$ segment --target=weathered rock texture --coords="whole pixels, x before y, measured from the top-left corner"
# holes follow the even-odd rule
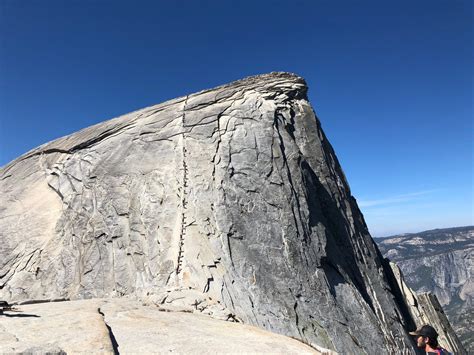
[[[343,353],[414,353],[412,340],[405,330],[414,325],[402,312],[389,283],[381,256],[370,235],[335,155],[306,97],[307,87],[303,79],[288,73],[273,73],[246,79],[150,107],[97,125],[39,147],[1,169],[0,254],[0,297],[12,301],[31,299],[108,297],[131,295],[165,309],[199,312],[219,318],[247,323]]]
[[[217,320],[197,314],[170,312],[161,312],[155,307],[147,307],[128,299],[92,299],[77,301],[35,304],[19,306],[21,313],[6,312],[5,316],[0,316],[0,353],[69,354],[151,354],[155,353],[200,354],[270,354],[322,354],[312,348],[296,340],[262,330],[256,327]]]
[[[441,346],[457,354],[467,354],[467,352],[451,326],[436,296],[431,293],[423,293],[415,294],[406,284],[402,273],[397,264],[390,262],[390,267],[402,293],[408,310],[411,316],[414,320],[418,328],[425,324],[429,324],[435,328],[439,335],[438,339]]]
[[[432,230],[419,233],[395,236],[381,239],[377,239],[380,249],[384,255],[395,261],[403,272],[408,286],[417,292],[430,292],[434,294],[445,311],[450,322],[467,350],[474,353],[474,226]]]

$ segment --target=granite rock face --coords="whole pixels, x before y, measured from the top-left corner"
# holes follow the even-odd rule
[[[123,298],[116,299],[97,299],[25,305],[19,306],[21,313],[6,312],[5,316],[0,316],[0,353],[55,354],[152,354],[156,353],[201,354],[264,353],[281,354],[324,354],[296,340],[262,330],[256,327],[217,320],[202,315],[177,312],[160,312],[156,307],[144,306],[135,301]]]
[[[384,255],[395,261],[403,272],[408,286],[417,292],[422,293],[430,292],[436,296],[444,310],[454,329],[468,351],[474,352],[474,226],[453,228],[439,229],[412,234],[395,236],[381,239],[377,239],[380,249]]]
[[[387,277],[387,268],[370,235],[333,150],[326,138],[306,96],[307,86],[303,79],[287,72],[253,77],[170,101],[105,122],[41,146],[5,166],[0,172],[1,209],[0,214],[0,298],[10,301],[63,298],[104,298],[129,295],[165,310],[199,312],[217,318],[245,323],[296,338],[310,344],[344,353],[414,353],[413,343],[406,330],[414,324],[403,312]]]

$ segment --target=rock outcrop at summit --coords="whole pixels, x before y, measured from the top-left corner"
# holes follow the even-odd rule
[[[253,77],[170,101],[105,122],[41,146],[5,166],[0,172],[1,209],[0,214],[0,298],[8,300],[106,298],[129,295],[165,310],[199,312],[213,317],[245,323],[299,339],[309,344],[343,353],[414,353],[413,341],[406,333],[414,324],[405,314],[392,289],[399,286],[387,280],[387,267],[370,235],[333,150],[326,138],[306,96],[307,86],[303,78],[287,73],[273,73]]]

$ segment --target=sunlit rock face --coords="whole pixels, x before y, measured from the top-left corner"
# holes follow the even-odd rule
[[[31,299],[114,297],[129,295],[167,310],[200,312],[214,317],[247,323],[343,353],[413,353],[413,344],[404,327],[411,324],[399,307],[386,277],[386,269],[349,188],[337,159],[307,99],[307,85],[301,77],[286,73],[272,73],[253,77],[146,108],[97,125],[41,146],[5,166],[0,173],[1,202],[0,221],[0,298],[12,301]]]
[[[262,330],[252,326],[218,320],[203,315],[178,312],[161,312],[155,307],[142,305],[138,301],[125,298],[94,299],[20,305],[21,317],[14,312],[5,312],[0,323],[0,354],[9,354],[163,354],[167,353],[188,354],[233,354],[237,353],[250,354],[330,355],[335,353],[328,351],[318,351],[294,339]]]

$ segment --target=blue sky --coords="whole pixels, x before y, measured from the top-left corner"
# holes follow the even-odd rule
[[[436,228],[474,224],[473,209],[473,38],[473,10],[471,1],[450,0],[410,1],[172,1],[109,1],[102,0],[34,1],[0,0],[0,166],[43,143],[113,117],[176,97],[251,75],[273,71],[293,71],[306,79],[310,88],[309,97],[337,154],[373,236],[381,236]]]

